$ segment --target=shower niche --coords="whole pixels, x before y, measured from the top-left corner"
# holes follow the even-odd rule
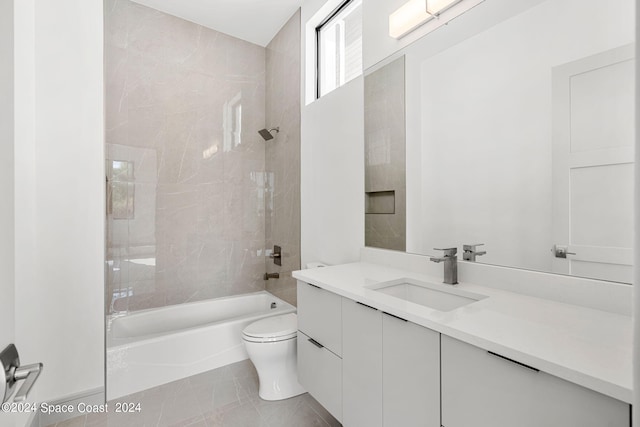
[[[395,190],[389,191],[374,191],[365,193],[366,199],[365,210],[365,214],[395,214]]]

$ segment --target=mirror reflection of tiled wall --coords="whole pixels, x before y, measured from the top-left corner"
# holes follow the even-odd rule
[[[364,81],[365,101],[365,246],[406,251],[406,214],[405,95],[405,65],[403,56],[365,76]]]

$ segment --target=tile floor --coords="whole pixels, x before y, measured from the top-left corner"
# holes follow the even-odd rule
[[[258,396],[258,378],[255,369],[249,360],[240,362],[137,393],[109,402],[109,413],[82,416],[54,424],[47,427],[167,427],[172,426],[195,427],[340,427],[339,423],[308,394],[280,401],[263,401]],[[130,414],[119,414],[112,412],[116,402],[140,403],[141,412]]]

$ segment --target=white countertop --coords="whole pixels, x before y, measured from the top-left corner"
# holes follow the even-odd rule
[[[628,403],[632,402],[632,319],[628,316],[522,295],[488,287],[462,283],[455,285],[456,289],[477,293],[489,297],[448,312],[441,312],[369,289],[364,286],[398,279],[407,278],[439,284],[445,288],[452,285],[441,284],[442,277],[435,277],[375,264],[361,262],[292,272],[293,277],[348,298],[361,302],[462,341],[516,360],[550,374]]]

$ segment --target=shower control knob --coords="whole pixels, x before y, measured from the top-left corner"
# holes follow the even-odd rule
[[[274,260],[274,264],[281,266],[282,264],[282,249],[279,245],[274,245],[272,253],[270,254],[270,258]]]

